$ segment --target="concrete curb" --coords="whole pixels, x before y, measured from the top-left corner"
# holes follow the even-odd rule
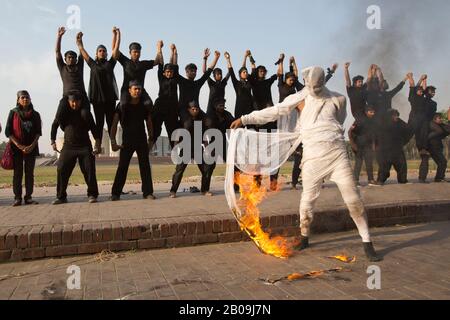
[[[104,250],[115,252],[133,250],[172,248],[217,243],[229,243],[249,240],[246,234],[240,231],[238,224],[231,215],[224,215],[163,219],[130,220],[128,221],[93,223],[74,225],[54,225],[28,226],[0,229],[0,262],[15,261],[99,253]],[[393,204],[367,206],[370,228],[390,226],[445,221],[450,221],[450,200],[448,201]],[[312,228],[313,233],[332,233],[356,229],[346,209],[336,209],[316,213]],[[299,234],[299,213],[286,214],[273,212],[261,218],[262,226],[273,234],[290,237]]]

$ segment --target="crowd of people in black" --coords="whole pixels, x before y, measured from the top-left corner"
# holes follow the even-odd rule
[[[450,125],[443,123],[442,114],[437,112],[437,104],[433,99],[436,93],[436,87],[427,85],[428,76],[424,74],[416,84],[411,72],[391,91],[387,82],[384,78],[382,70],[376,65],[370,66],[368,78],[364,84],[364,77],[359,75],[351,80],[349,71],[350,63],[345,63],[345,75],[348,95],[350,99],[351,109],[355,122],[349,131],[349,136],[352,148],[356,156],[356,160],[354,172],[355,181],[359,184],[360,175],[363,162],[365,163],[370,186],[381,186],[388,180],[392,166],[397,173],[398,184],[407,184],[408,167],[404,151],[404,147],[414,136],[421,159],[419,178],[419,183],[427,183],[427,176],[429,172],[429,161],[431,157],[437,163],[437,173],[434,182],[446,182],[445,177],[447,166],[447,161],[444,155],[444,146],[442,141],[450,134]],[[411,110],[407,123],[401,119],[399,111],[392,107],[392,98],[402,90],[406,83],[410,84],[409,99]],[[377,179],[374,179],[374,161],[378,163],[379,170]],[[450,107],[447,113],[450,117]]]
[[[234,120],[252,112],[273,106],[272,86],[278,79],[279,101],[303,89],[296,61],[292,56],[289,61],[289,73],[284,71],[285,57],[282,53],[276,64],[278,68],[277,74],[267,77],[268,72],[265,66],[257,66],[250,50],[245,53],[244,62],[236,74],[228,51],[224,54],[228,67],[228,74],[224,77],[222,70],[215,67],[221,55],[217,50],[209,66],[210,49],[205,49],[203,59],[203,75],[196,80],[198,67],[193,63],[186,65],[184,78],[179,72],[177,46],[170,45],[170,61],[165,63],[163,52],[164,42],[158,41],[155,60],[141,60],[142,46],[138,43],[129,44],[129,57],[120,52],[121,30],[113,27],[112,53],[110,59],[105,45],[98,45],[94,59],[86,52],[83,42],[83,33],[77,33],[76,43],[80,52],[68,51],[62,56],[61,43],[66,30],[62,26],[57,32],[56,59],[63,85],[63,94],[58,106],[51,131],[51,143],[54,150],[60,154],[57,171],[57,197],[53,205],[67,203],[67,189],[70,178],[78,160],[88,188],[89,203],[96,203],[99,194],[96,176],[95,156],[100,153],[103,130],[106,121],[113,151],[120,151],[119,163],[111,194],[111,201],[120,201],[133,153],[137,153],[142,183],[143,198],[154,200],[153,186],[149,154],[160,135],[164,123],[173,148],[183,140],[172,134],[181,127],[190,132],[193,140],[196,123],[201,122],[202,130],[217,129],[221,132],[225,141],[226,132]],[[388,178],[392,166],[397,170],[399,183],[407,183],[407,162],[402,148],[415,135],[422,160],[419,180],[425,183],[430,156],[438,165],[436,182],[444,182],[447,162],[443,154],[442,140],[450,133],[450,126],[443,123],[433,98],[437,89],[427,85],[427,76],[422,76],[418,84],[414,83],[413,75],[409,74],[396,88],[390,90],[379,66],[372,65],[366,83],[361,75],[350,80],[349,70],[350,62],[344,66],[352,113],[356,121],[349,132],[351,144],[356,156],[355,179],[358,183],[363,161],[366,165],[370,185],[382,185]],[[40,114],[33,107],[30,94],[25,90],[17,93],[17,105],[9,114],[5,132],[10,141],[13,157],[15,206],[37,204],[32,198],[34,181],[34,170],[36,158],[39,154],[38,141],[42,134]],[[404,86],[407,81],[410,86],[411,115],[407,124],[401,120],[398,111],[392,108],[392,99]],[[159,94],[154,104],[144,87],[147,71],[158,67]],[[199,162],[198,166],[202,175],[201,193],[211,197],[210,182],[216,165]],[[236,94],[235,115],[226,111],[225,91],[230,78]],[[176,197],[187,163],[177,164],[172,181],[171,198]],[[299,182],[302,151],[301,145],[294,156],[292,188],[296,189]],[[210,90],[206,113],[200,106],[200,91],[207,82]],[[123,68],[123,83],[119,92],[114,72],[117,61]],[[84,83],[84,62],[90,67],[90,81],[87,93]],[[59,151],[56,144],[58,128],[64,132],[64,147]],[[277,123],[271,123],[262,127],[251,127],[255,130],[277,130]],[[335,63],[328,71],[326,81],[330,80],[339,66]],[[122,144],[118,144],[116,138],[119,123],[123,129]],[[379,165],[378,180],[374,179],[373,166],[375,158]],[[25,172],[26,195],[22,199],[22,179]],[[89,131],[95,139],[95,146],[90,142]],[[278,175],[274,175],[270,180],[276,185]],[[195,143],[192,143],[192,159],[195,153]],[[92,103],[96,120],[90,112]],[[246,66],[249,60],[251,65],[250,73]],[[204,146],[211,142],[204,140]],[[222,152],[226,156],[226,146]]]

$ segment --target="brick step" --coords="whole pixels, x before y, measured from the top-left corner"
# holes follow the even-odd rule
[[[36,259],[100,253],[104,250],[109,250],[113,252],[150,249],[172,248],[217,243],[227,243],[245,241],[249,240],[247,235],[240,231],[238,224],[231,215],[222,215],[181,218],[116,221],[104,223],[93,223],[73,225],[52,225],[26,226],[0,229],[0,262]],[[367,207],[370,227],[386,227],[390,226],[445,221],[450,220],[450,200],[445,202],[407,203],[392,205],[373,205]],[[312,233],[331,233],[352,230],[355,226],[347,211],[343,209],[329,210],[316,213],[312,228]],[[299,213],[272,213],[261,218],[262,227],[273,235],[282,235],[288,237],[297,235],[299,231]]]

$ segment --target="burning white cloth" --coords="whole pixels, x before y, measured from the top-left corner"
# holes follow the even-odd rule
[[[242,215],[238,207],[234,187],[234,169],[236,165],[243,173],[255,175],[269,175],[277,171],[288,159],[301,143],[303,143],[303,159],[302,163],[303,181],[303,192],[300,207],[300,215],[301,231],[303,236],[309,237],[311,224],[313,220],[315,203],[319,196],[324,179],[328,178],[336,183],[364,242],[370,242],[367,217],[361,197],[354,181],[350,162],[347,153],[345,142],[343,125],[346,118],[346,98],[340,94],[329,91],[325,86],[325,74],[323,69],[319,67],[311,67],[302,71],[306,86],[302,91],[290,96],[283,102],[270,108],[254,112],[241,118],[243,125],[261,125],[277,120],[279,124],[279,133],[260,133],[244,129],[234,130],[230,135],[225,186],[225,192],[229,206],[238,218]],[[295,110],[304,101],[305,105],[302,111],[295,118]]]

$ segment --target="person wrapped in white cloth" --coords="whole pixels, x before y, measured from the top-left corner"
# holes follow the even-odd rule
[[[368,218],[359,192],[353,177],[352,170],[345,143],[343,125],[346,118],[346,98],[339,94],[328,90],[325,85],[325,71],[319,67],[309,67],[302,72],[305,83],[305,88],[296,94],[290,96],[283,102],[273,107],[251,113],[235,121],[230,129],[237,129],[243,126],[254,125],[260,125],[277,120],[281,123],[290,123],[288,131],[298,133],[297,140],[292,149],[296,148],[300,142],[303,143],[304,153],[302,164],[303,180],[303,192],[300,207],[300,221],[301,233],[300,242],[296,249],[301,250],[309,247],[310,228],[314,217],[314,209],[325,179],[329,179],[336,183],[349,210],[350,214],[356,225],[363,242],[365,253],[370,261],[380,261],[371,241],[368,224]],[[299,112],[296,125],[292,125],[292,115],[296,108]],[[284,134],[281,128],[279,134]],[[286,117],[291,118],[286,122]]]

